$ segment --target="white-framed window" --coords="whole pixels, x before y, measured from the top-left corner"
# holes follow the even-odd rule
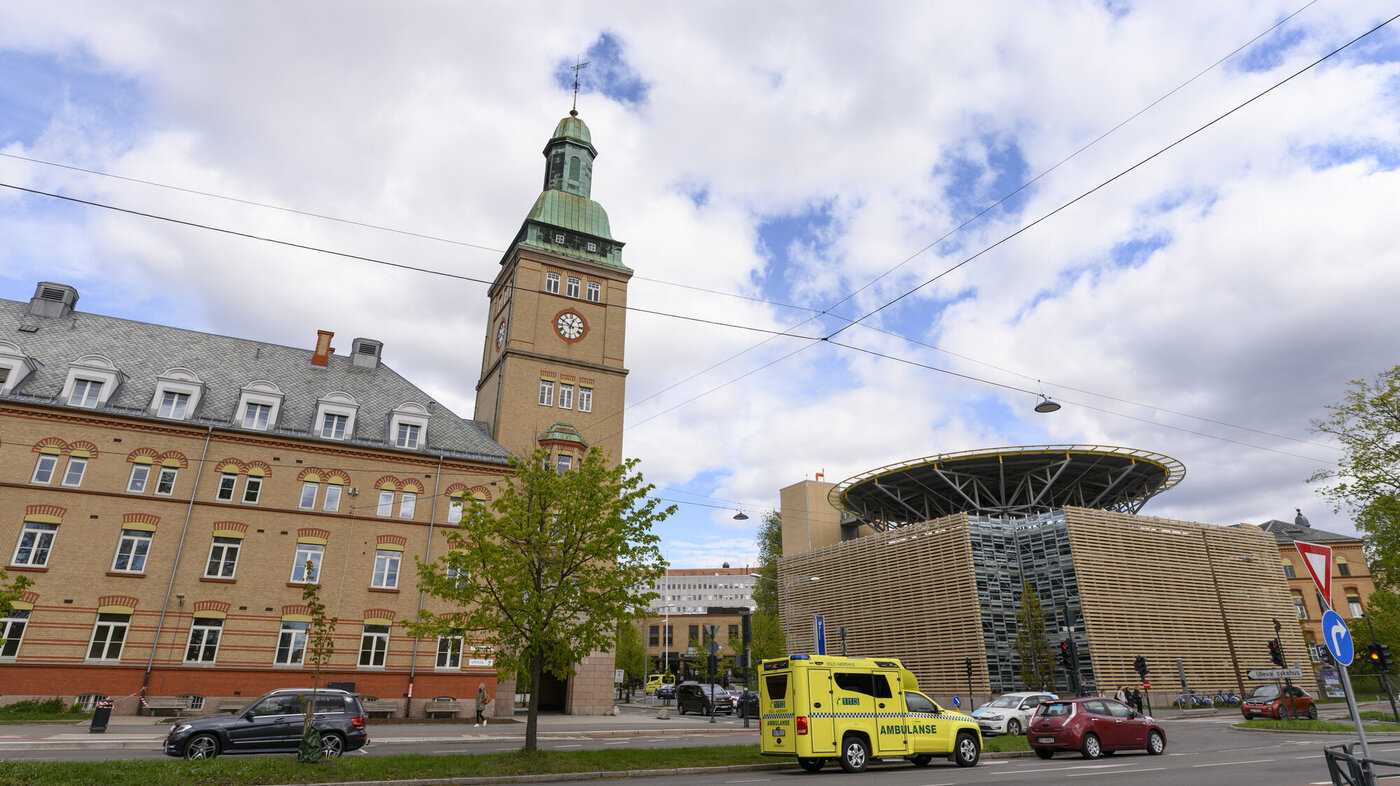
[[[409,401],[401,404],[391,412],[390,424],[388,436],[391,443],[402,449],[416,450],[424,446],[430,413],[426,405]]]
[[[89,651],[87,656],[88,660],[119,660],[131,618],[130,614],[99,613],[93,632]]]
[[[189,404],[190,394],[171,391],[164,391],[157,414],[161,417],[184,420]]]
[[[242,539],[225,537],[214,537],[212,542],[204,576],[209,578],[230,579],[234,578],[242,543]]]
[[[56,524],[36,522],[24,522],[17,546],[11,562],[15,566],[43,567],[47,564],[58,528]]]
[[[418,445],[419,435],[422,428],[415,424],[400,423],[398,426],[395,445],[400,448],[416,449]]]
[[[185,656],[185,663],[214,663],[223,625],[222,618],[194,618],[191,628]]]
[[[327,512],[338,512],[343,489],[341,484],[335,483],[328,483],[323,505],[323,510]]]
[[[542,406],[553,406],[553,401],[555,384],[553,380],[542,379],[540,383],[539,396],[539,404]]]
[[[319,544],[299,543],[296,550],[293,569],[290,583],[317,583],[325,547]]]
[[[112,566],[112,572],[120,572],[139,573],[144,572],[149,551],[153,537],[151,532],[143,530],[122,530],[119,540],[118,547]]]
[[[1347,592],[1346,597],[1351,617],[1356,618],[1364,617],[1364,607],[1358,595],[1351,592]]]
[[[574,387],[572,384],[560,383],[559,388],[559,408],[572,409],[573,405]]]
[[[11,342],[0,340],[0,394],[7,394],[13,391],[18,384],[36,369],[36,365],[21,349],[18,345]]]
[[[601,288],[598,282],[589,281],[586,286],[586,300],[592,302],[599,302],[600,300]]]
[[[1307,611],[1305,601],[1301,595],[1293,594],[1291,598],[1294,605],[1297,616],[1299,620],[1307,620]]]
[[[396,589],[402,556],[402,552],[388,549],[377,549],[371,586],[380,589]]]
[[[0,648],[0,658],[12,658],[16,656],[31,612],[26,609],[12,609],[5,618],[0,618],[0,641],[4,641]]]
[[[61,482],[63,486],[70,487],[77,487],[81,486],[88,460],[87,458],[75,456],[71,456],[68,461],[64,476]]]
[[[259,500],[261,490],[263,483],[263,478],[259,476],[250,476],[246,478],[242,502],[246,504],[257,504]]]
[[[597,243],[589,240],[586,244],[587,251],[591,253],[596,253],[598,249]]]
[[[562,453],[557,456],[557,471],[561,473],[566,472],[571,468],[572,460],[572,456],[566,453]]]
[[[417,495],[415,492],[403,491],[401,495],[399,513],[399,517],[409,519],[413,518],[416,510],[416,503]]]
[[[319,485],[317,482],[307,481],[303,483],[298,507],[304,509],[314,509],[317,495],[318,495]]]
[[[376,515],[383,517],[388,517],[392,515],[393,503],[395,492],[389,489],[381,489],[379,493]]]
[[[389,625],[364,625],[362,633],[360,652],[359,665],[363,667],[384,667],[389,637]]]
[[[128,493],[143,493],[150,473],[151,465],[143,463],[135,463],[133,466],[127,489]]]
[[[456,524],[460,523],[467,500],[465,496],[454,496],[449,498],[447,517],[447,523],[452,524]]]
[[[235,493],[238,476],[236,473],[222,473],[220,477],[219,484],[216,493],[216,500],[221,501],[232,501]]]
[[[553,294],[559,294],[561,278],[560,273],[550,272],[546,274],[546,292]]]
[[[36,484],[50,484],[58,463],[58,455],[47,453],[40,453],[31,481]]]
[[[461,657],[463,646],[463,636],[439,636],[437,649],[436,668],[441,669],[459,669],[461,665]]]
[[[266,430],[269,424],[272,406],[268,404],[250,402],[245,405],[243,421],[243,428],[259,430]]]
[[[167,496],[173,494],[175,482],[178,474],[178,468],[174,467],[162,466],[158,472],[154,494],[158,495]]]
[[[76,379],[68,399],[69,405],[90,408],[96,407],[99,401],[103,385],[102,381],[86,379]]]
[[[571,298],[575,298],[576,299],[580,297],[580,290],[581,282],[579,278],[570,276],[567,279],[566,295]]]
[[[281,628],[275,658],[275,663],[281,665],[302,664],[309,626],[309,622],[291,621],[283,620]]]
[[[321,429],[321,436],[324,438],[340,440],[345,438],[347,424],[349,419],[347,415],[331,413],[327,413],[323,417]]]
[[[579,412],[591,412],[593,396],[593,390],[591,387],[581,386],[578,392],[578,404],[577,408]]]

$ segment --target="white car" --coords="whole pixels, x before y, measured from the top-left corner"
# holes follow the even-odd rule
[[[984,736],[993,736],[1002,734],[1017,735],[1024,733],[1029,726],[1032,717],[1042,702],[1054,700],[1056,695],[1043,692],[1015,692],[1005,694],[973,711],[971,715],[978,723]]]

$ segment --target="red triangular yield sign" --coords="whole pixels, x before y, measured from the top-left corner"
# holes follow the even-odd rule
[[[1318,589],[1327,608],[1331,609],[1331,597],[1330,592],[1332,551],[1331,547],[1299,541],[1295,541],[1295,545],[1302,558],[1303,563]]]

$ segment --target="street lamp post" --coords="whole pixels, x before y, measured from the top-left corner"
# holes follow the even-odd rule
[[[792,651],[791,634],[792,622],[790,614],[790,594],[787,590],[796,584],[804,582],[815,582],[820,580],[819,576],[802,577],[783,583],[759,574],[748,574],[752,577],[772,582],[779,585],[782,591],[784,606],[783,616],[785,624],[785,644],[790,655]]]

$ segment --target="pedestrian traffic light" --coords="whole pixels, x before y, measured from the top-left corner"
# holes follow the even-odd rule
[[[1286,665],[1281,649],[1281,644],[1279,639],[1275,638],[1268,642],[1269,654],[1271,662],[1276,665],[1282,667]]]
[[[1134,663],[1134,669],[1142,680],[1145,680],[1149,670],[1144,656],[1136,656]]]

